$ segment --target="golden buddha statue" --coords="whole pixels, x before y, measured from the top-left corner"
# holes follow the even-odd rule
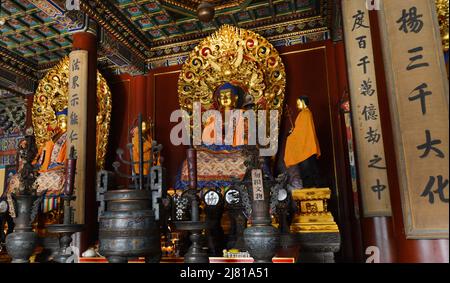
[[[37,191],[37,195],[41,195],[44,193],[48,196],[59,196],[63,189],[65,178],[64,174],[66,157],[66,142],[67,120],[67,107],[61,111],[56,113],[56,119],[47,125],[47,130],[52,133],[52,139],[48,141],[42,146],[38,148],[38,152],[32,164],[35,166],[39,173],[33,186],[33,189]],[[11,195],[19,192],[21,184],[20,183],[19,174],[15,174],[11,178],[8,184],[7,193],[7,198],[10,205],[10,216],[15,217],[14,205],[11,205],[12,201]],[[50,211],[56,207],[53,200],[50,206],[44,205],[44,213]],[[18,169],[20,170],[22,166],[22,162],[19,157],[18,164]]]
[[[222,115],[226,118],[227,111],[238,110],[239,108],[239,98],[238,91],[236,87],[230,84],[225,84],[218,90],[217,101],[219,105],[219,110],[224,114]],[[226,121],[224,125],[229,127],[233,127],[233,140],[232,145],[233,147],[240,146],[246,144],[245,133],[244,120],[241,114],[237,116],[235,124],[231,123],[232,121],[230,116],[230,121]],[[217,144],[220,140],[220,144],[223,144],[225,142],[222,138],[222,134],[217,138],[216,127],[216,119],[215,115],[213,115],[208,117],[202,135],[202,139],[205,144]],[[227,133],[226,129],[224,133]]]
[[[64,174],[67,148],[66,150],[67,124],[67,107],[56,113],[56,120],[49,123],[47,128],[52,134],[52,139],[48,140],[45,144],[38,149],[38,153],[33,164],[38,168],[39,175],[35,183],[38,195],[39,195],[46,191],[46,195],[58,195],[62,192],[64,183]]]

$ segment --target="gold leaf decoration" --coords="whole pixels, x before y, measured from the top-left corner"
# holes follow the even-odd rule
[[[34,100],[32,110],[32,120],[37,146],[42,147],[46,142],[52,138],[52,132],[47,131],[48,126],[57,123],[56,117],[56,113],[68,107],[69,65],[69,57],[65,57],[54,67],[46,73],[39,83],[37,90],[34,96]],[[104,77],[97,70],[97,107],[98,113],[96,119],[97,124],[96,129],[96,148],[97,170],[103,170],[107,149],[112,106],[111,92]]]
[[[256,110],[278,110],[281,117],[285,92],[286,76],[284,65],[277,51],[269,41],[255,32],[235,27],[224,25],[216,32],[202,41],[190,54],[189,58],[183,66],[178,83],[178,91],[180,107],[191,114],[193,107],[193,102],[199,101],[202,105],[202,110],[217,109],[217,103],[214,94],[218,87],[228,82],[239,86],[248,94],[252,96],[256,106]]]

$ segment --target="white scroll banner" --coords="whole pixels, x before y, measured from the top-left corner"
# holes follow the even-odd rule
[[[378,14],[382,38],[383,50],[388,86],[390,106],[395,144],[403,214],[406,235],[408,239],[429,239],[448,238],[449,218],[449,124],[448,87],[435,3],[430,0],[409,0],[407,1],[381,1],[381,10]]]
[[[75,178],[75,194],[76,198],[75,205],[75,221],[80,224],[84,224],[84,210],[85,198],[84,185],[86,162],[86,154],[87,146],[86,142],[87,130],[87,105],[88,83],[88,51],[81,50],[71,52],[69,57],[70,61],[69,68],[69,86],[68,107],[67,150],[68,155],[71,147],[74,146],[77,160],[77,168]]]
[[[346,48],[352,111],[354,123],[358,169],[359,173],[359,181],[362,199],[363,217],[392,216],[391,207],[382,130],[381,126],[378,99],[377,81],[376,81],[369,14],[366,0],[343,0],[342,5],[345,40]]]

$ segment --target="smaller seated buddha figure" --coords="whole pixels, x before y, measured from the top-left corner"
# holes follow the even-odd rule
[[[36,156],[32,164],[38,170],[38,175],[33,185],[32,189],[37,191],[37,195],[47,194],[45,196],[59,196],[63,190],[65,178],[64,174],[66,155],[66,141],[67,119],[67,107],[61,111],[56,113],[56,120],[51,122],[47,126],[47,130],[52,133],[52,139],[48,140],[44,145],[39,148]],[[19,192],[21,184],[18,174],[14,174],[11,178],[8,184],[7,195],[8,199],[11,200],[11,194]],[[12,217],[15,217],[15,212],[13,206],[10,205],[10,213]],[[44,207],[44,213],[51,211],[53,207]],[[19,158],[19,170],[22,165]]]
[[[317,188],[323,186],[323,182],[320,177],[317,161],[321,154],[320,148],[314,125],[313,115],[309,108],[309,98],[306,96],[302,96],[297,99],[297,108],[300,111],[296,119],[294,128],[288,137],[286,143],[284,160],[290,180],[289,181],[291,188]]]
[[[48,131],[52,132],[52,139],[48,140],[44,145],[38,149],[38,153],[35,159],[34,164],[38,170],[39,174],[35,184],[39,196],[46,191],[46,195],[58,195],[62,192],[64,184],[64,174],[66,157],[67,117],[67,108],[64,109],[56,113],[56,121],[52,122],[48,125]]]

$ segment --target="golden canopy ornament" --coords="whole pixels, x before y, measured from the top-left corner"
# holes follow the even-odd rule
[[[202,41],[190,54],[189,58],[182,68],[178,83],[178,91],[180,107],[190,113],[192,113],[194,102],[200,102],[204,111],[217,108],[217,102],[214,96],[215,91],[223,84],[228,83],[241,87],[247,95],[251,95],[255,104],[255,110],[278,110],[282,113],[286,82],[285,68],[278,52],[269,41],[257,33],[228,25],[224,25],[216,32]]]
[[[37,146],[40,147],[52,138],[52,132],[47,130],[48,125],[55,124],[57,121],[56,113],[61,111],[68,107],[69,67],[69,57],[65,56],[57,65],[47,72],[45,76],[40,80],[34,99],[32,110],[32,120]],[[103,169],[107,150],[112,104],[111,92],[104,77],[97,70],[97,108],[98,112],[96,118],[96,150],[97,170]]]

